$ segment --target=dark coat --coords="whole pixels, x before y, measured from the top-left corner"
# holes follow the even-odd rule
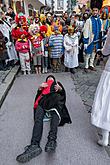
[[[8,40],[6,36],[5,38],[1,32],[0,33],[0,61],[5,60],[8,58],[7,50],[6,45],[6,44]]]
[[[62,87],[62,90],[57,92],[55,92],[54,87],[55,83],[52,84],[50,91],[50,93],[46,95],[43,95],[39,102],[39,106],[40,106],[45,110],[47,111],[53,108],[57,109],[58,113],[60,114],[61,120],[59,124],[59,126],[63,126],[66,123],[70,124],[71,123],[72,123],[71,119],[66,106],[65,104],[66,102],[66,94],[65,90],[63,86],[60,82],[56,82]],[[36,100],[39,96],[41,93],[41,92],[39,89],[35,98],[35,102]],[[34,109],[34,113],[36,110],[38,109]]]

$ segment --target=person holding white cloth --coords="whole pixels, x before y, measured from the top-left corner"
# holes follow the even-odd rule
[[[71,26],[68,27],[68,32],[64,37],[64,46],[65,50],[64,55],[64,64],[66,68],[70,68],[70,72],[73,73],[74,73],[74,72],[73,68],[77,67],[79,65],[78,62],[78,36],[76,32],[75,34],[75,28]]]
[[[110,124],[110,55],[110,28],[109,28],[106,41],[105,42],[104,46],[102,50],[102,54],[105,56],[109,56],[109,58],[107,62],[104,70],[102,74],[96,91],[94,100],[92,109],[91,118],[91,123],[97,127],[102,129],[102,139],[98,140],[98,144],[102,146],[107,146],[109,144],[109,140]]]

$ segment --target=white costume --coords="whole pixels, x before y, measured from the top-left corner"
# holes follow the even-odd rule
[[[102,146],[107,146],[109,142],[110,123],[110,56],[106,64],[105,68],[103,72],[97,88],[93,104],[92,112],[91,117],[91,123],[97,127],[101,128],[102,130],[102,139],[98,140],[98,144]],[[102,51],[103,55],[106,55],[104,56],[110,55],[110,33],[110,28],[107,35],[107,38]]]
[[[71,36],[68,34],[67,33],[64,37],[64,45],[65,49],[64,58],[64,65],[69,68],[74,68],[78,66],[79,65],[78,62],[78,36],[76,33]]]
[[[3,24],[0,24],[0,29],[4,36],[8,38],[8,42],[6,44],[8,54],[9,60],[8,58],[9,62],[11,60],[18,60],[17,54],[15,48],[14,44],[12,44],[14,43],[10,41],[11,27],[9,27],[3,20]]]

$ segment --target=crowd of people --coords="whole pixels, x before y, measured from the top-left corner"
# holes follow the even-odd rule
[[[99,12],[102,7],[102,1],[91,1],[91,11],[87,10],[83,13],[78,14],[74,11],[70,16],[66,12],[61,16],[57,16],[49,12],[45,14],[39,14],[39,12],[35,13],[35,15],[26,18],[24,14],[22,13],[15,14],[12,8],[10,6],[7,11],[0,10],[0,70],[6,70],[15,65],[20,63],[21,70],[24,75],[32,73],[32,68],[34,68],[35,73],[38,74],[48,73],[50,68],[52,72],[57,72],[61,71],[61,67],[63,64],[65,71],[69,71],[73,74],[75,73],[74,68],[76,68],[81,64],[79,63],[84,63],[84,71],[87,73],[89,69],[93,71],[96,71],[94,64],[95,59],[97,59],[97,66],[103,58],[103,55],[107,56],[110,55],[110,48],[109,44],[110,40],[110,21],[108,9],[104,9],[100,12]],[[21,154],[17,156],[16,160],[21,163],[24,163],[39,155],[42,151],[40,144],[43,128],[43,119],[46,113],[50,113],[51,117],[51,121],[50,130],[48,135],[48,139],[47,143],[45,147],[45,152],[51,152],[55,151],[57,142],[56,144],[58,126],[62,126],[66,123],[72,123],[69,113],[66,107],[66,95],[64,87],[61,83],[56,81],[55,77],[53,75],[49,75],[46,79],[46,81],[41,84],[39,88],[35,99],[34,108],[34,124],[32,137],[30,145],[26,147],[25,151]],[[101,78],[96,92],[91,115],[91,123],[97,127],[102,128],[102,138],[97,143],[102,146],[107,146],[109,142],[110,122],[110,114],[109,116],[110,106],[109,98],[110,92],[110,57],[104,70]]]
[[[0,70],[6,70],[10,68],[10,66],[14,66],[16,64],[20,63],[21,70],[24,75],[32,73],[32,67],[36,73],[36,74],[47,73],[51,67],[52,72],[57,72],[61,71],[61,65],[65,66],[65,71],[69,71],[74,74],[74,68],[78,67],[80,63],[84,63],[84,71],[88,73],[88,69],[95,71],[94,62],[95,58],[98,58],[98,65],[99,63],[100,55],[100,51],[96,51],[102,48],[109,26],[109,14],[105,9],[99,14],[100,4],[97,9],[91,11],[86,9],[84,13],[77,14],[74,10],[70,16],[66,11],[62,16],[57,16],[49,12],[45,14],[40,14],[37,12],[32,16],[27,17],[22,13],[15,14],[12,8],[10,6],[7,12],[4,12],[1,8],[0,13]]]

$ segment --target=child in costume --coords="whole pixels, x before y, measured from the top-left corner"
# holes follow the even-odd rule
[[[48,61],[48,43],[49,39],[46,35],[47,31],[47,26],[43,25],[41,26],[40,27],[40,32],[43,39],[42,38],[43,42],[43,49],[44,47],[43,53],[44,51],[42,58],[42,73],[47,73]]]
[[[58,27],[59,26],[54,26],[54,34],[51,35],[49,39],[49,45],[51,48],[51,53],[50,54],[52,61],[53,68],[53,72],[55,72],[59,71],[60,68],[61,58],[63,54],[63,36],[64,35],[60,34]]]
[[[78,63],[78,36],[76,32],[75,31],[75,27],[71,26],[68,27],[68,32],[64,37],[64,45],[65,49],[64,56],[64,64],[67,69],[70,68],[70,72],[73,73],[74,73],[74,69],[76,66],[77,68],[79,64]]]
[[[30,40],[32,44],[32,48],[33,60],[34,65],[36,73],[37,74],[41,74],[41,69],[42,61],[43,49],[44,51],[42,37],[40,34],[40,30],[38,26],[36,25],[35,26],[34,25],[32,29],[32,26],[30,31],[31,33],[30,32],[31,35]]]
[[[25,34],[24,30],[25,31],[27,32],[27,37],[29,35],[28,32],[28,29],[27,22],[26,18],[23,13],[18,13],[20,14],[17,14],[15,18],[16,26],[13,28],[11,33],[13,38],[15,41],[19,38],[20,38],[20,37],[24,32]]]
[[[26,70],[29,75],[30,73],[30,69],[31,71],[30,64],[30,59],[29,52],[30,48],[29,45],[29,41],[27,37],[26,36],[27,33],[23,33],[25,34],[22,34],[20,38],[16,41],[15,47],[18,52],[19,52],[19,56],[20,60],[21,69],[23,72],[25,76],[26,74]]]

